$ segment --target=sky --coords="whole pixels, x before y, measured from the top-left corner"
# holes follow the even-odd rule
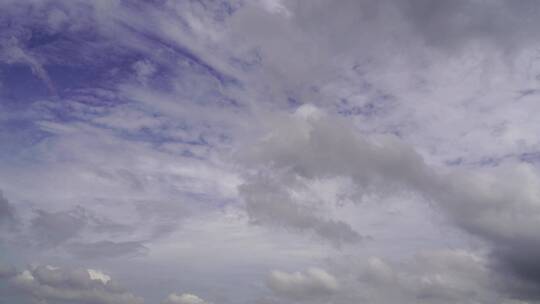
[[[147,0],[0,0],[0,304],[351,304],[540,303],[540,120],[536,117],[540,110],[540,2],[535,0]]]

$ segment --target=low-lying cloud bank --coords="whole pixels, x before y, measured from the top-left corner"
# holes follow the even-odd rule
[[[31,301],[38,303],[60,303],[101,304],[141,304],[145,303],[144,299],[128,291],[108,275],[99,270],[79,268],[62,268],[49,265],[36,265],[22,271],[18,271],[12,266],[0,264],[0,286],[5,286],[2,292],[3,298],[16,302],[21,301],[25,303]],[[161,304],[210,304],[197,296],[189,293],[180,294],[171,293]]]
[[[360,259],[352,257],[335,260],[330,263],[331,274],[321,269],[292,273],[274,271],[269,275],[268,284],[274,295],[264,300],[269,303],[372,303],[379,304],[402,303],[431,303],[435,304],[452,303],[488,303],[509,304],[525,303],[510,296],[500,287],[509,282],[491,272],[486,259],[480,255],[462,250],[446,250],[420,253],[412,259],[398,263],[375,257]]]
[[[370,139],[360,136],[353,126],[340,118],[331,116],[312,106],[306,105],[293,114],[278,116],[266,136],[246,154],[247,163],[259,169],[257,175],[249,178],[249,182],[240,187],[240,193],[244,198],[248,215],[257,223],[311,231],[337,245],[354,241],[361,232],[354,231],[347,223],[325,218],[324,206],[302,196],[291,199],[291,195],[301,192],[306,180],[311,180],[346,177],[354,182],[357,194],[398,195],[415,193],[426,201],[435,203],[457,226],[487,242],[492,250],[490,269],[504,276],[512,276],[515,282],[507,287],[513,295],[522,298],[536,298],[540,289],[540,263],[534,258],[540,250],[540,237],[537,232],[540,222],[540,177],[532,165],[525,163],[506,163],[492,167],[465,169],[438,169],[426,164],[414,149],[393,137],[386,136]],[[333,225],[331,229],[325,230],[329,223]]]
[[[48,265],[40,265],[18,272],[12,271],[8,273],[4,273],[2,277],[3,283],[11,287],[6,296],[12,297],[14,302],[19,297],[22,301],[51,302],[51,303],[66,301],[72,303],[118,304],[141,304],[144,302],[142,298],[134,295],[126,291],[107,275],[97,270],[89,269],[72,269],[60,268]]]

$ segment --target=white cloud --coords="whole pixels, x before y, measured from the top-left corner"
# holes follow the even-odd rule
[[[185,293],[178,295],[176,293],[172,293],[161,303],[164,304],[208,304],[208,302],[207,302],[195,295],[187,293]]]
[[[111,280],[111,277],[98,270],[91,269],[87,269],[88,273],[91,279],[92,280],[96,280],[100,281],[104,284],[105,284]]]
[[[124,291],[108,276],[95,270],[77,269],[65,269],[49,266],[38,266],[34,268],[25,270],[12,277],[10,281],[23,298],[27,299],[31,298],[37,301],[68,301],[72,303],[120,304],[143,304],[143,299],[132,294]]]

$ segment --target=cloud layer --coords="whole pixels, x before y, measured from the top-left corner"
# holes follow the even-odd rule
[[[168,1],[5,0],[0,5],[0,225],[0,297],[15,303],[161,303],[165,304],[252,303],[534,303],[540,300],[539,228],[540,194],[538,122],[540,69],[537,1],[340,0]]]

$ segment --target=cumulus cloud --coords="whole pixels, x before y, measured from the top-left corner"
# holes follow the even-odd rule
[[[323,270],[318,268],[310,268],[304,273],[299,272],[289,273],[275,270],[271,272],[267,280],[267,285],[273,292],[282,297],[289,298],[294,300],[307,301],[311,299],[320,299],[333,294],[339,290],[339,285],[338,281],[335,277]]]
[[[34,301],[38,303],[61,303],[65,302],[87,304],[141,304],[145,303],[144,299],[128,291],[109,275],[100,270],[89,268],[77,268],[59,267],[48,265],[33,265],[21,271],[17,271],[15,267],[7,264],[0,264],[0,283],[9,287],[9,292],[1,289],[4,295],[16,301]],[[172,293],[160,303],[165,304],[212,304],[191,293],[176,294]]]
[[[175,293],[171,293],[163,302],[162,300],[162,304],[210,304],[207,302],[195,295],[187,293],[184,293],[179,295]]]
[[[48,265],[40,265],[20,272],[8,277],[8,281],[23,299],[31,299],[37,301],[66,301],[72,303],[120,304],[143,304],[143,299],[125,291],[107,275],[97,270],[91,269],[71,269],[55,267]]]

